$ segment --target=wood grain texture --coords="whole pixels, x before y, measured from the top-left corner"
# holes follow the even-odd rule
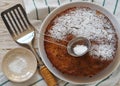
[[[20,46],[14,42],[8,31],[3,22],[0,16],[0,73],[2,71],[1,68],[1,63],[4,56],[8,51],[17,47],[22,47]],[[22,0],[0,0],[0,13],[4,10],[18,3],[21,3],[23,6],[23,4]],[[116,85],[116,86],[120,86],[120,79],[117,84]],[[36,41],[35,44],[36,46]]]
[[[4,24],[0,16],[0,73],[1,71],[1,63],[4,56],[8,51],[14,48],[18,47],[20,46],[15,43],[7,30],[7,29]],[[22,5],[22,0],[6,0],[2,1],[4,0],[0,0],[0,13],[4,10],[18,3],[21,3]]]

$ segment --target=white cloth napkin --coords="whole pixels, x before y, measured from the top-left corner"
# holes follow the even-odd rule
[[[105,7],[107,9],[112,13],[113,13],[119,22],[120,22],[120,9],[119,11],[120,5],[120,0],[23,0],[26,11],[31,22],[35,27],[35,28],[39,30],[39,28],[41,24],[44,19],[52,10],[60,5],[71,2],[80,1],[86,1],[96,3],[100,5]],[[8,80],[2,72],[0,72],[0,86],[47,86],[45,82],[41,76],[36,72],[36,74],[29,80],[23,83],[15,83]],[[116,86],[116,84],[120,79],[120,66],[119,66],[116,71],[113,72],[110,76],[105,79],[101,80],[102,81],[89,85],[85,85],[88,86]],[[81,86],[79,85],[74,85],[72,84],[58,79],[59,86]]]

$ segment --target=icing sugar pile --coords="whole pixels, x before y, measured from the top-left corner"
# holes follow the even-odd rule
[[[77,45],[73,48],[73,52],[77,55],[80,56],[85,53],[88,49],[85,45]]]
[[[98,11],[90,9],[91,8],[74,8],[73,10],[69,10],[69,12],[60,16],[55,18],[55,20],[53,22],[55,23],[49,31],[50,34],[53,38],[61,40],[65,39],[67,36],[67,34],[71,34],[77,37],[81,37],[80,36],[88,38],[89,40],[97,42],[97,44],[92,45],[91,48],[90,55],[94,55],[96,58],[103,57],[100,59],[112,59],[116,49],[115,48],[116,40],[115,33],[116,35],[114,28],[111,23],[106,16],[101,13],[98,12]]]
[[[20,72],[21,74],[23,70],[27,67],[27,63],[25,59],[20,57],[18,57],[10,63],[8,67],[9,67],[9,68],[12,72],[20,74]]]

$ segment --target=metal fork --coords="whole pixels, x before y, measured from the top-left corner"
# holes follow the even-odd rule
[[[35,37],[35,29],[29,21],[27,17],[26,13],[23,7],[19,4],[16,5],[6,10],[1,13],[2,18],[10,34],[13,38],[15,42],[25,47],[29,46],[29,47],[36,57],[36,58],[38,62],[38,66],[40,66],[40,71],[39,71],[40,73],[43,77],[48,85],[49,86],[56,86],[57,84],[57,83],[54,77],[48,70],[44,65],[40,58],[36,52],[32,45],[33,45],[33,41]]]

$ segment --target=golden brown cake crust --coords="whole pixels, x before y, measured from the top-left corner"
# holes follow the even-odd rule
[[[47,55],[49,59],[53,65],[54,66],[63,73],[73,75],[80,76],[84,77],[82,76],[92,76],[98,73],[109,65],[112,60],[107,61],[105,60],[106,61],[102,61],[99,59],[95,59],[88,54],[90,53],[88,53],[85,55],[81,57],[75,58],[77,57],[70,56],[67,52],[66,48],[64,47],[59,46],[52,43],[45,42],[45,48]],[[46,37],[44,38],[50,40],[50,38]],[[53,43],[53,40],[52,41]]]
[[[56,44],[44,41],[45,50],[47,55],[47,56],[53,65],[55,67],[60,71],[63,73],[70,75],[78,76],[82,77],[87,76],[91,77],[91,76],[95,75],[100,72],[108,66],[113,60],[114,59],[108,60],[103,60],[95,58],[95,56],[93,56],[88,53],[85,55],[81,57],[79,57],[77,58],[72,56],[68,54],[66,47],[63,47]],[[57,43],[59,43],[66,46],[67,44],[68,43],[62,40],[56,41],[54,38],[47,36],[46,35],[44,39],[47,40]],[[49,34],[49,31],[54,24],[55,23],[51,22],[46,29],[46,30],[45,34]],[[71,35],[73,34],[68,34],[66,38],[66,40],[70,41],[71,39],[75,37],[76,36]],[[58,17],[62,15],[63,14],[64,14],[69,11],[70,10],[66,11],[56,16]],[[91,40],[92,45],[97,44],[99,43],[96,42]],[[116,48],[117,46],[117,41],[115,46]],[[99,12],[96,13],[100,14]],[[54,20],[53,18],[52,22]],[[117,35],[116,38],[117,40]],[[115,53],[114,56],[115,58]]]

